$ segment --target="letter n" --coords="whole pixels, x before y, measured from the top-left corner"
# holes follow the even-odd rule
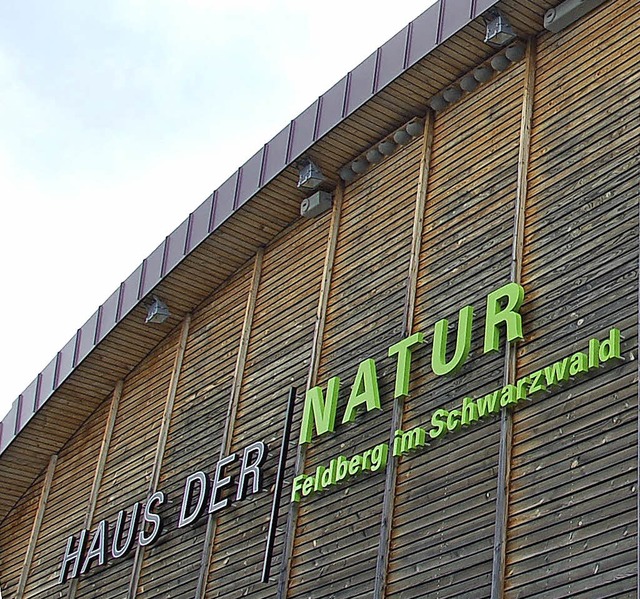
[[[324,398],[321,387],[313,387],[306,392],[302,423],[299,440],[299,444],[309,443],[312,437],[314,424],[318,435],[334,431],[340,381],[338,377],[334,377],[328,380],[326,401]]]

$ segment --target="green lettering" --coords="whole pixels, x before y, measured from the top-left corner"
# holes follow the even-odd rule
[[[479,417],[478,410],[476,403],[473,399],[469,397],[465,397],[463,401],[461,413],[461,421],[462,425],[466,426],[478,421]]]
[[[473,306],[466,306],[459,311],[459,318],[455,352],[451,360],[447,362],[446,357],[448,330],[448,320],[444,319],[438,321],[435,325],[432,355],[432,369],[435,374],[440,376],[456,372],[461,368],[469,353],[471,345],[471,336],[473,317]]]
[[[362,457],[359,455],[354,455],[350,460],[348,469],[349,475],[353,476],[358,474],[361,470],[362,462]]]
[[[306,475],[302,474],[295,477],[293,482],[292,497],[292,502],[299,502],[301,498],[301,492],[303,487],[303,483],[306,478]]]
[[[599,358],[601,362],[605,362],[613,358],[621,359],[621,334],[620,329],[614,328],[610,330],[609,338],[601,343],[599,350]]]
[[[529,389],[529,395],[542,391],[546,390],[546,386],[541,380],[544,373],[542,369],[529,375],[531,382]]]
[[[443,409],[437,409],[433,414],[431,420],[431,424],[434,428],[429,431],[429,434],[431,438],[435,439],[440,437],[446,433],[446,419],[448,416],[448,411]]]
[[[450,411],[447,417],[447,430],[450,432],[454,432],[461,427],[461,411],[453,409],[455,410]]]
[[[313,491],[315,486],[315,481],[314,477],[306,477],[303,483],[302,488],[302,495],[306,497],[306,496],[310,495]]]
[[[346,457],[342,456],[337,457],[336,478],[336,482],[340,482],[346,478],[348,474],[349,462]]]
[[[403,454],[418,448],[423,447],[426,443],[426,432],[422,427],[417,427],[402,434],[400,453]]]
[[[517,401],[523,400],[527,398],[528,388],[527,386],[531,383],[529,376],[525,376],[517,381]]]
[[[500,405],[503,407],[513,404],[517,403],[518,391],[517,387],[508,383],[502,390],[501,394]]]
[[[598,339],[594,338],[589,341],[589,369],[594,368],[598,368],[600,364],[599,361],[599,351],[600,343]]]
[[[370,358],[361,363],[359,367],[355,378],[342,422],[344,423],[351,422],[355,419],[356,413],[356,408],[364,403],[368,412],[374,409],[381,409],[381,405],[376,372],[375,361]]]
[[[588,356],[583,352],[579,352],[572,355],[570,361],[570,365],[569,370],[570,376],[576,376],[582,373],[587,373],[589,369]]]
[[[499,350],[499,333],[498,324],[505,323],[508,342],[523,339],[522,318],[518,311],[524,299],[524,288],[516,283],[509,283],[490,293],[487,298],[484,344],[484,352],[495,351]],[[504,307],[500,304],[506,299],[506,303]]]
[[[388,455],[388,447],[387,443],[381,443],[373,448],[371,456],[372,456],[371,465],[370,469],[373,473],[385,467],[387,463]]]
[[[370,470],[371,466],[371,462],[372,450],[368,449],[363,452],[362,457],[362,470]]]
[[[397,362],[395,383],[394,398],[405,396],[409,394],[409,385],[412,350],[418,345],[424,343],[424,333],[418,332],[406,338],[390,347],[388,351],[389,358],[397,354]]]
[[[570,358],[566,356],[562,361],[556,362],[551,365],[544,368],[544,374],[546,381],[547,387],[569,379],[570,374],[569,371]]]
[[[478,398],[476,402],[478,409],[478,415],[481,419],[490,413],[495,413],[499,411],[500,402],[499,399],[500,390],[497,390],[492,393],[486,395],[482,398]]]
[[[340,381],[338,377],[334,377],[328,380],[327,389],[327,397],[325,402],[321,387],[314,387],[308,390],[306,394],[301,428],[299,440],[299,444],[310,443],[312,435],[314,422],[318,435],[334,431]]]

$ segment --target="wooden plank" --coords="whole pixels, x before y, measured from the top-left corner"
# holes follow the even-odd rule
[[[536,38],[532,37],[528,40],[526,52],[526,63],[522,104],[517,169],[517,186],[511,262],[511,281],[521,283],[527,192],[527,185],[531,138],[531,125],[535,86]],[[513,430],[513,419],[511,410],[502,410],[501,415],[497,484],[495,532],[494,538],[491,589],[491,599],[503,599],[504,593],[509,501],[509,493]],[[516,348],[506,341],[503,385],[512,384],[517,380]]]
[[[21,599],[24,595],[34,555],[37,542],[45,512],[57,461],[57,454],[53,454],[50,458],[45,478],[43,482],[41,494],[29,541],[28,548],[26,553],[22,570],[15,597]]]
[[[282,237],[265,252],[260,284],[233,434],[231,452],[236,453],[249,443],[256,440],[256,433],[270,447],[277,442],[284,410],[284,390],[290,385],[305,388],[316,320],[317,306],[326,252],[326,241],[332,215],[331,211],[316,219],[301,219]],[[273,597],[277,591],[277,575],[264,582],[260,582],[260,567],[264,553],[263,537],[269,518],[268,492],[258,492],[235,504],[233,509],[221,511],[217,519],[215,545],[210,567],[209,581],[206,596],[221,596],[238,592],[238,577],[242,577],[243,592],[253,597]],[[289,500],[282,509],[278,508],[273,573],[279,571]],[[292,439],[287,465],[286,479],[289,486],[295,463],[297,439]],[[275,474],[274,461],[268,458],[263,467],[263,481],[273,481]],[[297,420],[301,417],[302,403],[296,405]],[[260,414],[260,426],[256,428],[256,414]]]
[[[398,339],[403,327],[404,300],[423,138],[419,137],[346,188],[328,306],[318,381],[323,387],[328,377],[340,376],[345,391],[363,357],[371,357],[381,365],[387,357],[387,347]],[[291,599],[308,597],[312,583],[311,564],[318,563],[325,574],[312,593],[321,596],[335,592],[336,597],[370,596],[373,592],[381,510],[380,500],[384,491],[384,475],[381,471],[369,476],[364,476],[303,501],[300,510],[289,591]],[[339,454],[348,455],[371,446],[375,439],[387,440],[391,423],[392,401],[388,377],[385,367],[385,375],[379,379],[381,400],[385,403],[381,412],[361,412],[354,423],[342,426],[337,434],[318,437],[308,446],[306,469],[312,469]],[[362,518],[345,525],[343,516],[350,513],[361,514]],[[403,177],[397,177],[400,172],[408,173]]]
[[[261,274],[264,254],[264,248],[258,248],[255,258],[250,290],[246,305],[244,320],[233,378],[231,393],[228,404],[223,437],[223,442],[220,453],[220,458],[226,456],[230,450],[239,397],[245,365]],[[208,514],[206,532],[199,569],[198,580],[194,599],[204,599],[209,573],[211,559],[215,540],[217,521],[217,514]]]
[[[520,125],[523,67],[520,63],[436,116],[427,203],[423,233],[414,328],[430,336],[434,322],[444,317],[451,321],[463,305],[472,304],[480,313],[484,294],[510,279],[514,200],[517,183],[518,130]],[[444,440],[430,441],[428,449],[403,456],[399,462],[392,549],[389,560],[388,595],[400,597],[431,595],[442,597],[489,596],[493,551],[496,477],[500,421],[491,418],[484,424]],[[480,323],[476,317],[472,331],[472,348],[468,363],[453,377],[435,376],[428,367],[429,355],[417,355],[410,396],[405,400],[404,429],[427,425],[435,408],[450,409],[452,399],[461,395],[478,396],[503,383],[503,357],[482,354]],[[473,568],[456,558],[466,554]]]
[[[531,148],[523,278],[528,293],[525,313],[526,341],[517,357],[520,376],[582,349],[590,337],[602,338],[613,325],[623,331],[622,353],[626,360],[600,369],[513,413],[513,441],[505,597],[601,597],[636,596],[638,569],[638,366],[628,358],[637,357],[638,323],[638,206],[630,176],[637,162],[637,112],[629,112],[639,96],[638,81],[628,79],[629,65],[636,61],[631,50],[636,33],[602,37],[603,22],[628,27],[629,2],[608,3],[557,35],[544,36],[539,44]],[[592,76],[594,65],[602,66],[597,83]],[[595,101],[604,108],[594,112]]]
[[[191,320],[191,314],[187,314],[182,323],[181,332],[175,358],[158,438],[153,466],[148,489],[147,498],[157,491],[169,430],[176,395],[176,391],[181,371]],[[137,543],[127,596],[130,599],[135,599],[138,590],[138,586],[145,550],[144,546]]]
[[[344,194],[344,187],[341,183],[336,189],[327,243],[321,283],[315,321],[313,343],[310,356],[307,380],[307,389],[311,388],[317,384],[317,379],[325,327],[327,306],[333,273],[336,249],[341,217]],[[287,599],[292,565],[293,549],[298,520],[299,504],[295,502],[291,502],[289,507],[283,545],[281,564],[278,578],[277,599]],[[295,477],[304,471],[307,445],[298,445],[294,471]]]
[[[103,437],[99,457],[97,463],[90,496],[87,511],[83,525],[83,528],[88,530],[92,528],[94,514],[97,504],[100,487],[101,485],[115,423],[124,382],[121,379],[117,384],[112,395],[112,399]],[[74,578],[70,583],[67,594],[67,599],[74,599],[77,593],[78,579]]]
[[[405,298],[402,338],[409,336],[413,330],[419,266],[423,233],[423,227],[429,177],[429,171],[433,139],[434,115],[430,109],[425,117],[423,141],[413,223],[412,240]],[[387,462],[385,481],[379,543],[376,561],[376,572],[373,599],[384,599],[386,593],[391,537],[397,482],[397,460],[392,459]],[[402,428],[404,413],[404,397],[398,397],[394,401],[389,441],[389,446],[393,446],[395,431]]]

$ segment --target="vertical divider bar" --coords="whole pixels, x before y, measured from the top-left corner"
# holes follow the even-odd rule
[[[163,461],[179,379],[186,347],[191,319],[191,314],[187,314],[183,321],[179,342],[175,357],[161,425],[158,437],[152,472],[148,488],[148,497],[156,492],[160,478]],[[136,597],[144,557],[145,547],[138,544],[136,548],[127,597],[132,599]]]
[[[425,118],[425,124],[412,233],[412,242],[402,327],[402,339],[411,334],[414,323],[415,308],[423,227],[433,140],[434,120],[433,112],[429,109]],[[387,462],[379,542],[376,563],[376,571],[373,599],[384,599],[387,582],[392,527],[395,502],[398,462],[392,458]],[[399,397],[394,402],[389,444],[392,448],[395,431],[402,427],[404,412],[404,397]]]
[[[527,43],[523,96],[522,103],[517,170],[517,185],[511,263],[511,281],[521,283],[522,271],[527,186],[535,80],[536,38],[531,36]],[[491,588],[491,599],[502,599],[504,595],[510,480],[513,429],[513,417],[511,411],[503,410],[501,414],[496,503],[496,517],[493,556]],[[511,384],[515,381],[517,372],[517,357],[515,347],[506,342],[503,384]]]
[[[640,359],[636,358],[638,379],[637,388],[638,393],[637,414],[637,451],[636,494],[637,498],[636,527],[640,526]],[[637,555],[636,570],[636,589],[640,588],[640,535],[637,534],[637,546],[636,551]],[[638,353],[640,349],[640,276],[638,282],[638,305],[637,342],[638,346],[636,350],[636,357],[638,358]],[[640,246],[638,249],[638,271],[640,274]],[[640,223],[640,202],[638,208],[638,217]],[[640,596],[640,593],[637,592],[637,596]]]
[[[50,458],[46,474],[42,486],[40,498],[29,541],[28,549],[24,559],[23,566],[15,596],[16,599],[22,599],[25,591],[35,552],[36,546],[44,516],[53,479],[58,458],[58,454],[52,454]]]
[[[220,460],[228,454],[231,447],[243,375],[245,367],[261,276],[264,253],[264,248],[260,247],[257,251],[255,258],[250,289],[246,305],[243,324],[233,378],[231,393],[228,405],[223,436],[223,441],[220,452]],[[203,599],[205,595],[217,526],[217,514],[208,514],[207,524],[196,590],[194,599]]]
[[[114,428],[120,401],[123,389],[123,380],[119,380],[113,392],[108,416],[102,441],[91,490],[88,506],[83,525],[83,529],[87,530],[91,529],[95,512],[97,505],[98,498]],[[70,583],[67,594],[67,599],[74,599],[76,595],[79,582],[79,578],[73,578]]]
[[[344,196],[344,186],[341,182],[336,189],[321,283],[315,323],[313,343],[310,358],[307,380],[307,389],[311,388],[316,385],[325,326],[328,301],[332,277]],[[277,599],[286,599],[288,594],[289,580],[292,566],[293,550],[299,510],[298,503],[290,502],[285,533],[282,558],[278,580]],[[306,445],[298,445],[294,471],[294,476],[301,474],[304,469],[306,458]]]
[[[266,583],[269,581],[275,536],[282,492],[291,430],[292,426],[296,394],[296,388],[291,386],[288,398],[282,437],[272,504],[267,537],[261,578],[261,582]]]

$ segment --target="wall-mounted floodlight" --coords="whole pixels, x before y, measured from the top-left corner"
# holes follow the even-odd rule
[[[326,180],[321,170],[314,162],[307,158],[303,158],[299,163],[299,178],[297,186],[299,188],[310,190],[315,190]]]
[[[165,303],[155,296],[153,296],[153,301],[149,306],[147,310],[147,316],[144,323],[162,323],[168,319],[170,315],[170,311]]]
[[[516,38],[516,34],[505,16],[497,10],[492,9],[488,11],[483,15],[485,20],[486,28],[485,42],[494,46],[499,47],[505,46]]]

